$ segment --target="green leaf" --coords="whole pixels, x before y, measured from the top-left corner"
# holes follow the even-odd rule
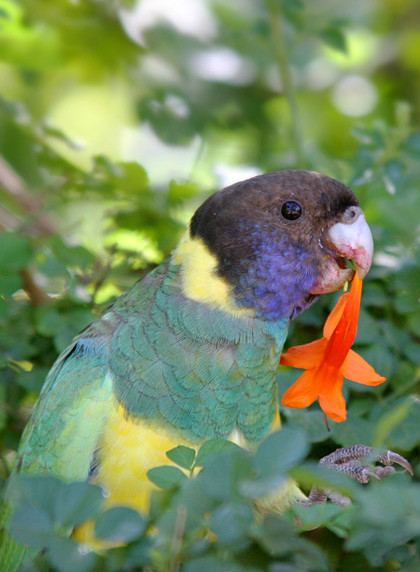
[[[341,515],[346,509],[330,502],[318,504],[308,507],[297,504],[292,507],[293,514],[296,515],[300,530],[312,530],[324,526],[331,525],[337,517]]]
[[[325,422],[325,417],[323,412],[319,410],[302,410],[291,408],[287,408],[287,418],[289,424],[303,429],[305,431],[306,437],[309,441],[314,443],[324,441],[328,436],[329,432]]]
[[[35,315],[35,320],[37,331],[41,334],[45,336],[51,336],[57,333],[63,324],[65,320],[64,316],[60,314],[56,307],[48,305],[43,305],[36,308]]]
[[[256,531],[256,539],[269,553],[277,556],[281,556],[286,554],[293,550],[292,544],[295,540],[296,535],[296,531],[292,525],[286,520],[276,515],[268,515],[264,521],[261,528]]]
[[[299,538],[293,547],[294,553],[292,560],[296,563],[297,570],[309,570],[313,572],[330,572],[330,564],[326,555],[327,551],[325,551],[318,545],[305,539]]]
[[[24,268],[30,261],[32,257],[32,249],[29,240],[25,237],[19,234],[11,232],[0,233],[0,270],[11,272]]]
[[[365,445],[372,445],[373,441],[373,428],[372,423],[351,413],[352,408],[350,406],[347,421],[343,423],[336,423],[330,422],[331,436],[334,441],[340,446],[345,447],[353,445],[356,443],[361,443]]]
[[[411,135],[403,142],[402,147],[403,150],[417,160],[420,153],[420,133],[416,133]]]
[[[54,533],[54,526],[47,512],[41,509],[29,505],[25,505],[14,512],[10,525],[10,532],[19,541],[32,547],[39,549],[45,548],[50,538]]]
[[[268,436],[260,445],[255,456],[254,465],[259,474],[264,475],[283,475],[291,468],[304,458],[308,450],[308,444],[307,444],[304,431],[300,429],[293,429],[286,427]]]
[[[415,402],[407,399],[400,403],[390,411],[386,410],[377,423],[373,435],[373,446],[378,447],[385,445],[389,436],[393,430],[403,422],[407,418]]]
[[[190,478],[183,486],[179,494],[179,503],[186,508],[188,515],[187,527],[192,526],[200,526],[202,522],[202,515],[207,513],[208,515],[214,507],[215,503],[214,499],[208,495],[206,493],[201,484],[201,479],[197,478]]]
[[[282,12],[287,20],[293,25],[299,29],[302,25],[302,19],[304,11],[304,3],[300,0],[281,0],[281,6]]]
[[[4,428],[6,427],[7,419],[7,412],[4,410],[0,410],[0,431],[5,429]],[[5,403],[6,397],[6,386],[4,385],[0,385],[0,403]]]
[[[169,185],[168,194],[168,200],[170,203],[177,204],[184,202],[186,199],[193,198],[197,193],[200,189],[198,185],[190,181],[186,181],[180,182],[172,180]]]
[[[347,53],[347,46],[346,37],[341,28],[335,27],[327,27],[318,34],[325,44],[334,49],[343,53]]]
[[[50,540],[47,554],[50,561],[59,572],[87,572],[92,569],[98,557],[93,551],[81,549],[81,545],[71,539],[67,539],[57,537]]]
[[[182,445],[169,450],[166,454],[168,458],[181,467],[190,470],[194,463],[196,452],[194,449]]]
[[[58,237],[55,236],[50,239],[49,244],[59,262],[68,267],[76,266],[81,266],[85,267],[95,262],[95,256],[85,248],[79,245],[73,246],[66,243]]]
[[[367,348],[360,351],[360,353],[365,360],[373,367],[378,374],[389,379],[392,375],[395,369],[396,363],[395,356],[390,352],[388,348],[378,344]],[[363,386],[359,384],[352,383],[350,387],[356,391],[376,392],[381,391],[382,387],[376,388],[377,387],[372,388],[368,386]]]
[[[43,384],[48,374],[49,368],[45,367],[39,367],[33,369],[30,371],[19,372],[16,377],[16,381],[20,386],[24,388],[28,391],[37,394],[39,394]]]
[[[7,492],[10,503],[16,507],[29,505],[47,513],[52,523],[55,518],[55,499],[63,484],[58,478],[45,475],[31,475],[19,474],[14,476],[10,481]]]
[[[275,492],[284,487],[290,486],[285,475],[279,474],[270,474],[262,476],[260,475],[245,479],[240,484],[239,489],[242,495],[249,499],[255,500],[260,499]]]
[[[140,193],[148,188],[148,177],[144,168],[139,164],[135,162],[124,162],[117,165],[118,174],[113,176],[113,182],[122,192],[130,194],[135,193]]]
[[[290,566],[284,570],[304,570],[320,572],[327,572],[330,568],[326,557],[320,548],[316,545],[304,539],[297,537],[296,530],[292,525],[283,518],[276,515],[269,515],[264,521],[262,527],[257,533],[257,538],[260,544],[266,549],[268,553],[283,558],[289,554],[296,567]]]
[[[75,482],[73,483],[63,483],[55,497],[54,510],[55,521],[65,526],[74,527],[89,519],[97,516],[103,504],[104,498],[101,488],[85,482]]]
[[[121,543],[128,543],[142,536],[146,528],[146,521],[138,512],[130,508],[117,506],[110,509],[101,515],[97,520],[95,527],[95,536],[101,539],[109,541],[115,541]]]
[[[52,523],[62,528],[71,528],[90,518],[94,517],[98,514],[103,502],[103,495],[100,487],[84,482],[65,483],[55,477],[44,475],[16,475],[10,483],[8,493],[11,503],[15,506],[24,508],[31,506],[38,510],[45,512]]]
[[[420,275],[418,271],[418,264],[410,264],[400,269],[396,277],[396,284],[400,293],[395,301],[395,306],[400,313],[410,313],[418,311],[419,307]]]
[[[406,417],[399,423],[394,426],[387,438],[387,446],[392,449],[405,451],[409,451],[413,448],[420,445],[420,426],[419,422],[420,414],[420,403],[414,399]]]
[[[148,478],[155,484],[160,488],[165,489],[170,489],[176,487],[180,485],[188,478],[181,470],[176,467],[168,466],[161,466],[149,470],[147,473]]]
[[[221,545],[227,545],[245,540],[250,528],[254,521],[254,512],[251,505],[242,503],[236,503],[234,504],[223,504],[216,509],[211,515],[209,523],[210,529],[217,535]]]
[[[420,487],[418,483],[414,483],[409,475],[400,473],[378,482],[373,482],[371,487],[360,487],[358,490],[358,503],[360,503],[360,510],[359,514],[362,520],[366,523],[384,530],[388,529],[392,529],[395,524],[399,526],[403,523],[409,527],[420,532]]]
[[[288,471],[296,465],[301,460],[305,457],[308,447],[304,431],[299,428],[293,429],[286,427],[270,435],[262,442],[257,451],[253,460],[254,473],[242,482],[240,488],[241,492],[246,496],[250,498],[259,498],[270,494],[281,487],[287,486]]]
[[[231,441],[226,440],[222,439],[213,439],[205,442],[200,448],[197,454],[196,463],[197,466],[203,466],[209,462],[214,456],[223,451],[234,451],[240,449],[240,447]]]
[[[124,565],[128,570],[135,569],[148,570],[148,569],[152,570],[151,561],[151,555],[154,545],[154,540],[152,535],[146,535],[139,541],[130,544],[124,548],[123,556],[124,560]]]
[[[237,448],[223,451],[209,460],[200,474],[198,478],[203,489],[206,494],[215,499],[225,501],[239,497],[240,486],[243,482],[250,477],[252,470],[252,456],[246,451],[238,447]]]
[[[222,559],[212,555],[207,556],[203,556],[189,561],[185,563],[184,572],[259,572],[260,568],[257,569],[252,566],[248,566],[232,559]]]
[[[11,296],[18,290],[22,287],[22,279],[20,275],[16,273],[13,273],[5,271],[1,271],[0,278],[0,295],[7,296]]]
[[[405,168],[401,161],[397,160],[391,160],[386,163],[382,168],[382,173],[384,182],[386,187],[388,191],[392,194],[400,190],[404,180]]]

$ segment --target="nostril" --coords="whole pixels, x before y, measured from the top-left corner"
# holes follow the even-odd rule
[[[343,222],[347,224],[350,224],[356,221],[362,211],[360,207],[356,206],[352,206],[347,208],[343,216]]]

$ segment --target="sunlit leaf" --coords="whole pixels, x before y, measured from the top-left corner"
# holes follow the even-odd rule
[[[175,467],[169,466],[161,466],[149,470],[147,474],[149,479],[155,484],[159,487],[163,489],[169,489],[177,486],[183,483],[187,478],[185,474],[179,469]]]
[[[187,469],[191,469],[195,459],[196,454],[195,450],[185,446],[179,446],[173,449],[172,449],[166,453],[167,457],[181,467]]]
[[[122,543],[130,542],[138,538],[144,533],[146,526],[145,519],[136,511],[127,507],[113,507],[104,513],[97,519],[95,527],[95,535],[99,538],[110,541]]]

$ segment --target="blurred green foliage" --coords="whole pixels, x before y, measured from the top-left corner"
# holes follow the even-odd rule
[[[408,457],[418,476],[420,435],[419,370],[420,307],[418,158],[420,150],[418,84],[419,6],[414,0],[356,1],[251,0],[178,2],[82,1],[0,0],[0,423],[1,475],[4,482],[13,464],[20,435],[47,372],[58,352],[120,293],[162,260],[175,244],[194,209],[210,192],[256,173],[285,168],[311,168],[337,178],[355,189],[375,235],[376,261],[366,281],[356,349],[389,381],[375,388],[348,383],[349,419],[328,429],[317,405],[303,411],[281,408],[285,429],[269,437],[254,454],[223,441],[207,442],[198,453],[183,446],[168,452],[168,467],[153,469],[148,477],[162,490],[154,495],[150,516],[120,506],[104,511],[100,490],[86,483],[62,483],[51,477],[21,478],[14,493],[21,503],[11,525],[15,535],[35,548],[47,546],[49,551],[21,569],[65,572],[141,570],[196,572],[419,571],[420,491],[418,481],[401,474],[362,487],[319,469],[315,461],[336,447],[361,443],[394,449]],[[254,515],[253,498],[279,484],[291,474],[307,491],[313,482],[336,488],[353,498],[348,510],[332,505],[294,508],[284,515]],[[289,346],[319,338],[323,322],[337,295],[325,296],[290,327]],[[74,525],[95,518],[98,538],[126,543],[99,554],[81,550],[68,535]],[[281,368],[278,378],[280,396],[296,377],[296,371]]]

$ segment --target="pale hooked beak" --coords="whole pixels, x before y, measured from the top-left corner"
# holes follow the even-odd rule
[[[337,223],[331,227],[328,233],[328,237],[333,251],[337,252],[337,258],[331,257],[326,264],[322,277],[310,292],[313,294],[320,294],[334,291],[342,287],[346,281],[350,281],[354,274],[354,270],[346,267],[345,258],[354,262],[360,278],[363,279],[370,269],[372,263],[374,246],[371,232],[361,207],[351,206],[346,211],[341,222]]]

